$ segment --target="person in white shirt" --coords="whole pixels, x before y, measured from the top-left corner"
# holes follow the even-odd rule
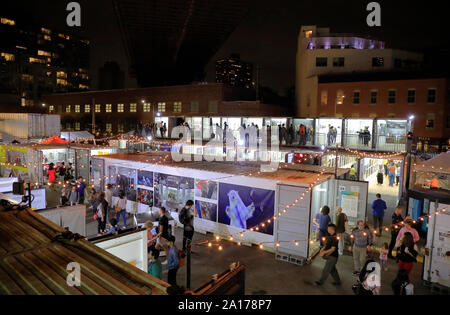
[[[125,229],[127,225],[126,220],[126,207],[127,201],[125,193],[122,191],[119,196],[119,200],[117,201],[115,205],[116,217],[117,223],[119,223],[120,217],[121,215],[123,219],[123,228]]]

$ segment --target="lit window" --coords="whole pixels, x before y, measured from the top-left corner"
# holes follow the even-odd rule
[[[28,82],[32,82],[34,77],[32,75],[26,74],[22,74],[22,80]]]
[[[143,112],[150,112],[151,110],[151,104],[149,103],[144,103],[143,106]]]
[[[416,94],[416,90],[414,89],[409,89],[407,95],[407,102],[410,104],[415,103]]]
[[[68,84],[67,80],[63,79],[57,79],[57,83],[58,85],[67,86]]]
[[[101,111],[101,104],[96,104],[95,107],[95,111],[96,113],[100,113]]]
[[[75,111],[76,113],[80,113],[80,105],[75,105]]]
[[[344,101],[345,95],[344,97],[344,92],[342,90],[338,90],[336,96],[336,104],[338,105],[342,105]]]
[[[130,112],[137,112],[137,104],[135,103],[131,103],[130,106]]]
[[[40,50],[38,50],[38,55],[40,56],[44,56],[51,57],[51,53],[46,51]]]
[[[48,41],[51,41],[51,36],[47,35],[44,35],[44,39]]]
[[[66,105],[66,113],[70,113],[71,111],[71,105]]]
[[[2,24],[14,26],[15,25],[15,21],[10,19],[5,18],[1,18],[0,21]]]
[[[46,34],[51,35],[51,30],[45,28],[41,28],[42,33]]]
[[[427,117],[425,124],[425,128],[428,129],[434,129],[435,114],[428,114]]]
[[[166,110],[166,103],[164,102],[158,102],[158,112],[165,112]]]
[[[69,130],[71,129],[71,123],[70,122],[66,122],[66,129]]]
[[[106,110],[105,108],[106,113],[111,113],[112,111],[112,104],[106,104]]]
[[[122,113],[124,112],[124,104],[117,104],[117,112]]]
[[[305,32],[305,38],[311,38],[312,36],[312,32],[313,31],[309,30]]]
[[[360,104],[360,91],[353,91],[353,104]]]
[[[89,86],[83,84],[79,84],[79,89],[89,89]]]
[[[90,104],[85,104],[85,113],[90,113],[91,109],[91,108]]]
[[[118,130],[116,130],[120,133],[123,133],[124,131],[124,127],[123,123],[119,123],[118,126]]]
[[[57,78],[67,79],[67,73],[63,71],[57,71]]]
[[[434,89],[428,89],[427,98],[427,103],[435,103],[436,101],[436,89],[432,88]]]
[[[395,104],[396,102],[396,90],[389,90],[388,93],[388,103],[391,104]]]
[[[371,91],[370,94],[370,104],[377,104],[378,96],[378,91]]]
[[[54,107],[55,106],[51,105],[49,107],[49,112],[54,112]]]
[[[328,103],[328,91],[324,90],[322,91],[321,92],[321,104],[322,106],[326,106]]]
[[[174,102],[173,109],[174,112],[181,112],[182,110],[182,103],[180,102]]]
[[[78,131],[81,129],[80,126],[80,122],[75,122],[75,130]]]
[[[112,132],[112,123],[106,123],[106,131],[108,132]]]
[[[32,63],[39,63],[44,64],[46,61],[43,59],[36,58],[32,57],[29,57],[29,62]]]
[[[1,55],[2,58],[6,61],[14,61],[15,59],[15,55],[13,54],[6,53],[2,52]]]

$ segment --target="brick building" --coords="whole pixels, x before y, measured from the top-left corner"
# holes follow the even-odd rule
[[[414,135],[423,138],[449,139],[450,133],[450,82],[446,76],[428,74],[384,73],[370,73],[327,75],[319,76],[319,85],[317,99],[318,116],[323,117],[356,118],[392,118],[407,119],[414,116]]]
[[[93,114],[95,114],[96,130],[102,133],[121,133],[134,130],[138,121],[146,122],[161,121],[166,122],[169,130],[187,118],[211,116],[252,116],[259,115],[274,116],[291,115],[288,109],[280,106],[265,104],[255,101],[255,92],[251,89],[228,87],[223,84],[215,83],[208,84],[173,86],[87,92],[60,94],[44,95],[43,99],[47,106],[49,113],[61,115],[62,130],[91,130]]]

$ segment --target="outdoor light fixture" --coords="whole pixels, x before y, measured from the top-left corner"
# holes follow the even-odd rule
[[[152,136],[149,136],[147,137],[148,141],[152,141],[153,140]]]
[[[324,150],[325,148],[325,146],[323,144],[321,147],[321,150]]]
[[[415,117],[416,116],[412,115],[408,118],[411,120],[415,119]]]
[[[42,106],[45,107],[47,105],[44,103],[42,103]]]
[[[161,115],[161,113],[158,112],[157,115],[159,118]]]

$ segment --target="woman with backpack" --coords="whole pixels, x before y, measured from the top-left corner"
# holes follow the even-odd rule
[[[361,270],[356,284],[353,285],[352,289],[356,295],[379,295],[381,287],[381,279],[379,275],[380,270],[376,271],[376,267],[378,264],[374,260],[370,259],[366,261],[366,262]]]

